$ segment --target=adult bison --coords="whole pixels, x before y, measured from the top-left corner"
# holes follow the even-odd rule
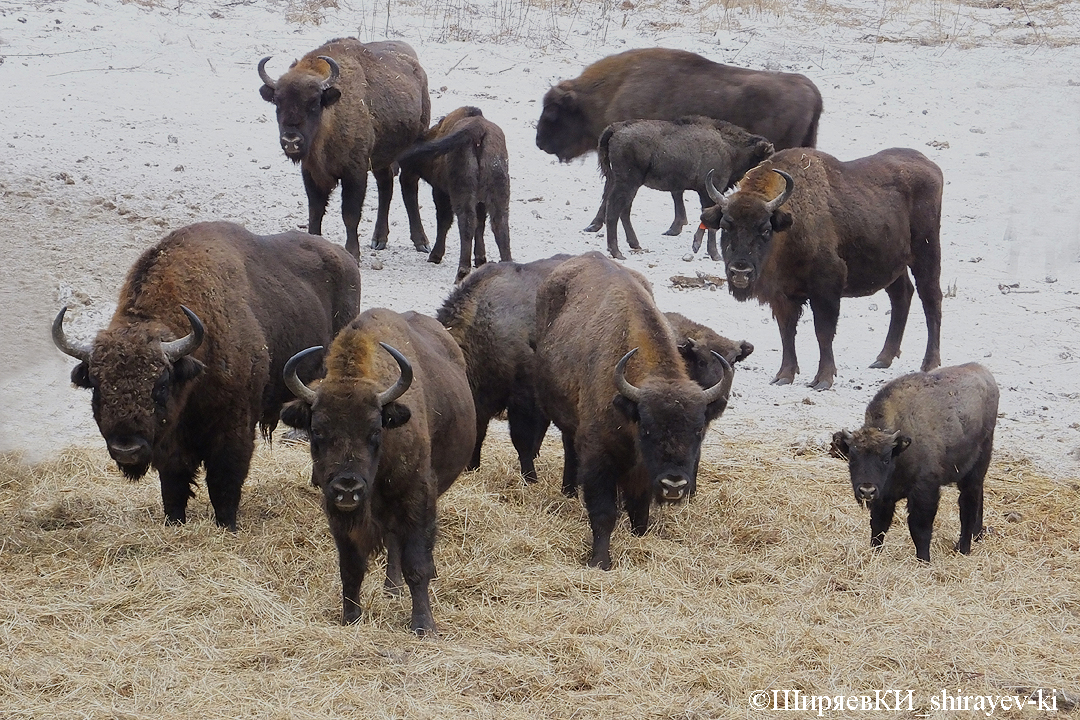
[[[545,93],[541,117],[537,124],[536,146],[565,162],[595,150],[602,131],[614,122],[641,118],[671,120],[687,115],[701,115],[727,121],[770,140],[776,149],[815,146],[822,101],[819,90],[807,77],[797,74],[752,70],[720,64],[688,51],[660,48],[633,49],[601,59],[586,68],[578,78],[561,81]],[[688,221],[681,192],[673,193],[676,217],[666,234],[677,235]],[[599,231],[605,222],[606,208],[603,203],[586,231]],[[610,187],[604,186],[605,202]]]
[[[510,195],[509,163],[504,134],[499,126],[483,117],[479,108],[469,106],[456,109],[438,121],[418,142],[397,158],[402,170],[417,174],[431,185],[437,218],[436,242],[428,258],[430,262],[441,263],[445,250],[445,240],[452,222],[456,215],[460,239],[459,265],[454,282],[460,282],[470,271],[470,251],[475,255],[475,266],[479,267],[487,262],[484,235],[487,216],[491,216],[492,231],[498,247],[501,261],[511,261],[508,218]]]
[[[60,349],[80,361],[70,375],[75,386],[92,389],[92,412],[111,456],[126,476],[139,479],[152,466],[159,472],[165,516],[168,523],[185,523],[187,504],[199,465],[205,466],[205,481],[217,524],[235,531],[238,505],[254,448],[255,425],[260,424],[265,438],[274,430],[282,404],[291,397],[281,375],[285,362],[300,349],[326,342],[358,312],[361,279],[355,262],[344,250],[320,238],[297,232],[258,237],[236,224],[218,222],[197,224],[176,230],[141,255],[129,272],[109,326],[99,332],[91,345],[77,344],[64,336],[62,308],[53,324],[53,340]],[[312,378],[319,365],[308,362],[303,373]]]
[[[954,549],[969,555],[972,541],[980,539],[983,532],[984,480],[991,458],[1000,392],[990,371],[976,363],[903,375],[882,387],[867,406],[864,426],[853,433],[845,430],[833,434],[833,449],[847,458],[855,499],[870,508],[871,546],[880,547],[893,519],[896,502],[907,499],[909,529],[919,560],[929,562],[932,530],[943,484],[959,486],[960,537]]]
[[[592,531],[590,566],[610,569],[610,538],[617,516],[617,498],[621,492],[634,534],[643,534],[647,530],[651,501],[678,502],[694,494],[702,439],[708,423],[724,411],[733,373],[704,390],[687,375],[669,326],[640,280],[601,254],[594,251],[559,265],[539,288],[537,299],[537,393],[542,409],[563,433],[567,467],[580,484]]]
[[[701,214],[704,226],[722,229],[721,242],[729,288],[738,301],[753,299],[769,304],[779,327],[783,350],[782,365],[772,383],[790,384],[799,371],[795,348],[796,327],[804,304],[810,302],[820,353],[819,367],[811,386],[819,390],[831,388],[836,372],[832,347],[842,297],[866,296],[885,288],[891,303],[891,318],[885,344],[871,368],[886,368],[898,356],[914,289],[907,273],[910,266],[926,318],[928,338],[921,369],[927,371],[940,365],[941,290],[940,285],[940,221],[943,180],[939,167],[914,149],[891,149],[846,163],[812,148],[781,151],[748,173],[730,195],[724,196],[710,183],[710,195],[718,203]]]
[[[709,173],[722,180],[724,189],[731,187],[749,170],[774,153],[773,145],[762,136],[752,134],[730,123],[701,116],[687,116],[676,120],[628,120],[614,123],[604,130],[598,142],[598,161],[608,189],[605,200],[608,252],[615,258],[624,258],[618,247],[617,224],[621,220],[628,245],[633,249],[641,249],[630,219],[631,206],[640,186],[669,191],[680,196],[685,189],[699,193],[702,211],[713,204],[706,186],[706,178]],[[716,230],[708,230],[708,252],[713,261],[721,258],[716,245]],[[693,239],[692,250],[697,253],[706,230],[700,227]]]
[[[359,255],[358,227],[366,191],[368,170],[374,173],[378,189],[378,209],[371,248],[385,249],[389,231],[388,213],[393,190],[394,159],[424,133],[431,118],[427,78],[412,47],[401,41],[364,43],[352,38],[339,38],[328,42],[294,62],[278,80],[272,79],[264,68],[271,57],[265,57],[258,63],[261,96],[276,107],[281,146],[289,159],[300,165],[309,208],[308,232],[321,236],[323,218],[330,194],[340,181],[347,250],[357,259]],[[400,181],[413,243],[418,251],[429,252],[418,209],[418,176],[403,172]]]
[[[285,370],[286,383],[299,400],[288,405],[282,413],[283,423],[309,431],[313,482],[322,492],[322,504],[338,551],[343,603],[342,623],[355,622],[360,616],[359,594],[369,555],[383,545],[387,551],[387,589],[399,591],[403,573],[412,597],[411,629],[420,635],[437,632],[430,608],[429,583],[434,574],[433,549],[436,532],[436,501],[465,468],[473,448],[475,433],[474,412],[462,352],[448,332],[435,319],[412,312],[400,314],[384,309],[371,309],[361,314],[336,337],[326,356],[326,376],[314,389],[306,385],[294,374],[295,365],[309,354],[320,352],[322,347],[309,348],[290,360]]]
[[[688,373],[693,380],[703,387],[710,387],[721,381],[728,373],[728,365],[732,368],[751,354],[754,350],[754,346],[746,340],[734,341],[720,335],[713,330],[676,312],[666,312],[664,315],[669,324],[679,352],[682,357]]]

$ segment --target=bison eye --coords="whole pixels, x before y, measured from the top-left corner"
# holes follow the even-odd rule
[[[369,434],[368,440],[369,444],[373,447],[377,447],[381,442],[381,436],[382,432],[381,428],[377,428]]]
[[[156,405],[163,407],[167,404],[169,393],[168,377],[163,377],[156,382],[152,391],[151,396]]]
[[[718,222],[718,228],[722,230],[729,231],[732,229],[732,223],[730,219],[724,214]]]

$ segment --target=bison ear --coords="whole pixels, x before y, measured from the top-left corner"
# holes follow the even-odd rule
[[[86,361],[82,361],[71,372],[71,382],[77,387],[88,389],[92,388],[92,384],[89,377],[88,364]]]
[[[908,436],[902,435],[898,435],[894,442],[892,453],[894,458],[910,446],[912,439]]]
[[[723,217],[723,212],[718,205],[714,205],[705,209],[700,216],[701,225],[706,229],[715,230],[720,229],[720,224]]]
[[[265,84],[259,88],[260,94],[264,100],[270,103],[274,103],[275,99],[275,89]]]
[[[297,399],[285,404],[280,412],[280,419],[286,425],[293,428],[304,430],[308,430],[310,426],[311,412],[311,406],[305,401]]]
[[[832,443],[830,449],[830,455],[844,460],[848,459],[850,449],[847,439],[848,432],[843,430],[835,432],[832,438]]]
[[[766,159],[774,154],[775,150],[773,144],[766,140],[762,139],[756,146],[755,149],[757,156],[763,159]]]
[[[620,393],[617,393],[613,399],[612,403],[617,410],[630,421],[635,422],[640,422],[637,404]]]
[[[677,344],[677,348],[681,356],[685,359],[696,359],[696,340],[687,337],[683,343]]]
[[[781,210],[776,210],[771,217],[771,221],[773,232],[782,232],[790,228],[793,222],[792,216],[788,213]]]
[[[707,405],[705,413],[707,423],[719,418],[725,412],[729,400],[726,396],[718,399]]]
[[[336,87],[329,87],[322,92],[321,103],[323,107],[328,107],[336,103],[341,97],[341,91]]]
[[[408,422],[411,417],[411,410],[406,406],[396,402],[392,402],[382,407],[382,423],[384,428],[391,429],[401,426]]]
[[[202,362],[190,356],[183,356],[173,364],[172,376],[174,384],[183,384],[197,377],[203,370],[205,366]]]

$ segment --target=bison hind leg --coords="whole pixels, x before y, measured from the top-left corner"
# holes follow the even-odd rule
[[[889,368],[893,359],[900,356],[900,347],[910,309],[911,299],[914,293],[914,288],[905,270],[899,277],[886,287],[886,291],[889,297],[891,305],[891,317],[885,344],[871,368]]]
[[[684,226],[688,223],[688,219],[682,191],[672,191],[672,195],[675,215],[671,226],[663,234],[669,236],[676,236],[680,234]],[[701,246],[699,241],[698,247]]]

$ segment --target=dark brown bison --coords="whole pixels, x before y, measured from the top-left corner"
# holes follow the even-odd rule
[[[453,219],[457,217],[461,246],[456,281],[460,281],[470,272],[470,250],[474,254],[476,268],[487,262],[484,235],[486,217],[490,214],[493,234],[499,249],[501,261],[511,261],[508,218],[510,194],[509,164],[504,134],[499,126],[483,117],[479,108],[463,107],[450,112],[425,133],[421,141],[403,153],[398,160],[403,169],[417,174],[431,185],[437,217],[437,238],[429,257],[429,262],[440,263],[444,254],[446,237]]]
[[[932,530],[943,484],[959,486],[960,537],[955,549],[964,554],[970,554],[972,540],[979,540],[983,532],[984,478],[991,459],[1000,390],[990,372],[978,363],[907,374],[888,383],[877,392],[866,409],[864,426],[853,433],[845,430],[833,434],[833,450],[847,458],[856,501],[870,507],[871,545],[879,548],[893,520],[895,506],[898,500],[907,499],[909,529],[919,560],[929,562]]]
[[[393,163],[397,155],[423,135],[430,120],[430,102],[426,74],[409,44],[398,41],[364,43],[352,38],[338,38],[306,54],[275,82],[264,69],[270,57],[263,58],[258,65],[262,97],[276,107],[281,145],[287,157],[300,165],[309,208],[308,232],[321,236],[323,219],[330,194],[340,181],[347,250],[357,259],[359,255],[358,227],[366,191],[368,170],[374,173],[378,189],[378,211],[371,247],[385,249],[389,231],[388,213],[393,190]],[[418,209],[418,176],[403,172],[400,181],[410,224],[411,239],[418,251],[429,252]]]
[[[891,303],[891,319],[884,347],[871,367],[886,368],[899,354],[913,291],[907,270],[910,266],[926,318],[929,336],[921,370],[928,371],[940,365],[939,351],[942,293],[940,289],[940,220],[943,179],[939,167],[914,149],[890,149],[868,157],[846,162],[812,149],[790,149],[776,154],[746,175],[727,198],[710,185],[716,205],[701,214],[704,226],[722,229],[721,245],[730,291],[740,302],[753,298],[770,305],[780,331],[783,349],[782,365],[773,383],[790,384],[799,371],[795,347],[796,326],[804,304],[810,302],[820,353],[818,370],[811,386],[821,391],[832,386],[836,371],[832,347],[842,297],[866,296],[885,288]]]
[[[720,64],[688,51],[659,48],[634,49],[601,59],[586,68],[578,78],[561,81],[545,94],[536,137],[537,147],[565,162],[595,150],[602,131],[613,122],[642,118],[672,120],[687,115],[702,115],[731,122],[770,140],[776,149],[815,146],[823,99],[815,85],[803,75],[753,70]],[[676,217],[667,234],[676,235],[688,221],[681,192],[673,193]],[[587,231],[601,230],[607,214],[603,203]]]
[[[693,321],[678,313],[667,311],[664,315],[670,325],[677,347],[691,378],[704,388],[713,386],[725,378],[729,371],[728,367],[733,367],[752,353],[755,347],[747,341],[733,341],[717,333],[708,327]],[[726,364],[719,361],[718,356],[723,358]]]
[[[766,139],[725,121],[699,116],[688,116],[675,120],[630,120],[613,123],[601,133],[598,145],[598,159],[607,190],[605,201],[608,251],[615,258],[624,258],[618,247],[618,219],[622,222],[628,245],[633,249],[641,249],[630,219],[631,206],[640,186],[669,191],[680,196],[684,190],[697,191],[702,210],[714,204],[705,183],[709,172],[727,188],[731,187],[749,170],[773,154],[773,145]],[[708,251],[713,260],[721,259],[716,244],[716,230],[708,230]],[[700,227],[694,236],[692,248],[695,253],[699,250],[705,229]]]
[[[382,308],[363,312],[336,337],[326,356],[326,377],[314,388],[308,387],[292,372],[297,362],[323,348],[311,348],[295,356],[286,367],[286,382],[300,401],[288,404],[282,414],[283,423],[309,431],[313,482],[322,492],[322,504],[338,550],[343,602],[342,623],[355,622],[360,616],[359,593],[370,555],[383,545],[387,552],[387,589],[400,591],[403,573],[412,597],[411,629],[420,635],[437,632],[430,608],[429,583],[434,574],[433,549],[436,532],[436,501],[465,468],[473,448],[475,435],[474,411],[462,352],[448,332],[435,319],[412,312],[400,314]]]
[[[260,424],[265,438],[274,430],[282,404],[292,397],[281,378],[285,362],[300,349],[328,341],[358,312],[361,279],[355,262],[344,250],[322,239],[299,232],[257,237],[238,225],[220,222],[191,225],[173,232],[142,255],[129,272],[109,326],[99,332],[91,346],[68,341],[63,330],[64,308],[53,323],[53,338],[59,349],[81,361],[70,374],[74,385],[92,389],[92,412],[111,456],[126,476],[139,479],[152,465],[159,473],[166,521],[182,524],[199,465],[205,466],[205,482],[217,523],[234,531],[242,484],[247,474],[254,447],[255,425]],[[310,379],[320,367],[308,362],[302,372]]]
[[[688,376],[668,324],[640,280],[601,254],[594,251],[559,265],[540,287],[537,299],[537,394],[542,410],[563,433],[566,467],[581,487],[592,530],[591,566],[610,569],[610,536],[618,516],[617,499],[621,492],[634,534],[643,534],[647,530],[651,500],[676,503],[694,494],[702,439],[708,423],[725,410],[733,373],[713,387],[703,389]]]

